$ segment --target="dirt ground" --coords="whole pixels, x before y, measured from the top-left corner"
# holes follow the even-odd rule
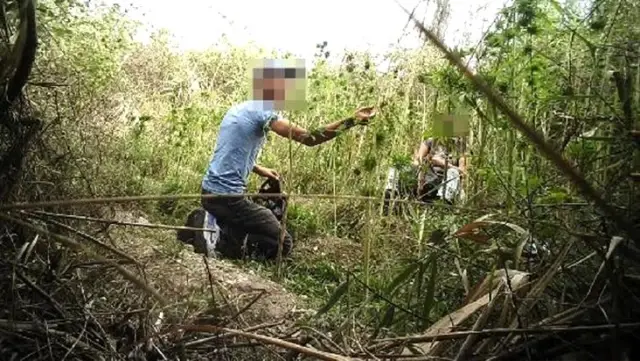
[[[254,324],[276,320],[295,319],[312,311],[304,309],[304,302],[297,296],[289,292],[277,283],[257,275],[254,271],[242,268],[228,261],[219,259],[208,259],[209,272],[203,257],[193,252],[192,247],[175,240],[175,231],[134,227],[119,227],[112,230],[111,237],[118,248],[126,252],[144,265],[148,281],[164,296],[178,303],[188,303],[191,310],[189,318],[203,320],[213,309],[222,310],[225,315],[236,314],[257,298],[254,304],[238,318],[241,323]],[[117,212],[116,219],[122,222],[149,223],[143,216],[125,212]]]
[[[328,260],[336,263],[341,266],[348,267],[361,261],[363,256],[362,245],[356,242],[336,237],[315,237],[298,242],[295,246],[294,251],[294,258],[298,258],[303,259],[307,262],[321,261]]]

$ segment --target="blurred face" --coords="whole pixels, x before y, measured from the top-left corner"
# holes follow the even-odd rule
[[[269,101],[283,102],[285,100],[286,90],[286,80],[284,76],[284,69],[255,69],[262,75],[258,74],[254,77],[254,99]]]
[[[306,109],[306,71],[303,59],[278,61],[271,59],[262,59],[252,62],[250,75],[252,80],[252,87],[251,92],[253,100],[258,100],[274,102],[275,109],[280,110],[297,110]]]

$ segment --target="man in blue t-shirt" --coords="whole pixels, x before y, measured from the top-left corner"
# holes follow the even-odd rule
[[[262,94],[254,94],[254,99],[237,104],[228,110],[221,123],[212,159],[202,182],[202,194],[241,194],[245,192],[247,180],[251,172],[263,177],[278,179],[279,175],[276,171],[256,164],[257,157],[264,144],[267,132],[271,130],[278,135],[308,146],[315,146],[335,138],[340,131],[359,125],[365,125],[376,115],[373,107],[358,108],[353,117],[332,123],[316,131],[309,131],[293,124],[278,115],[277,110],[285,99],[286,82],[294,69],[264,68],[260,79],[254,79],[254,89]],[[240,241],[248,234],[248,248],[260,258],[272,259],[276,258],[282,226],[270,210],[243,197],[218,197],[208,198],[202,197],[202,206],[214,216],[221,227],[231,234],[230,238]],[[291,237],[286,231],[282,255],[287,256],[293,247]]]

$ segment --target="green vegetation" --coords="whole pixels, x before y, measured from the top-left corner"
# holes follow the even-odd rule
[[[586,301],[592,307],[584,314],[568,316],[570,323],[606,323],[594,304],[616,313],[619,322],[635,322],[638,315],[604,299],[592,300],[592,280],[601,294],[613,292],[616,299],[633,298],[634,288],[615,272],[633,273],[633,266],[605,255],[613,236],[625,236],[615,223],[582,198],[575,187],[520,134],[505,116],[430,44],[418,50],[390,51],[391,72],[377,72],[372,54],[351,53],[336,67],[326,61],[331,44],[321,44],[308,80],[308,109],[286,115],[309,129],[346,116],[361,105],[377,104],[379,114],[369,127],[357,128],[318,148],[306,148],[272,136],[261,155],[261,164],[281,172],[287,194],[351,195],[350,199],[291,198],[286,224],[296,238],[295,258],[285,265],[283,277],[276,277],[276,266],[242,261],[237,265],[280,283],[292,293],[307,297],[308,306],[321,311],[314,317],[298,321],[330,333],[337,344],[369,343],[372,339],[431,332],[450,313],[485,296],[493,288],[482,282],[508,268],[524,272],[496,282],[496,288],[513,289],[506,296],[450,321],[460,328],[528,327]],[[41,119],[43,129],[30,144],[23,169],[10,192],[2,191],[2,203],[122,196],[198,193],[220,122],[229,106],[249,96],[245,65],[254,57],[288,56],[261,49],[243,49],[226,46],[199,52],[173,53],[169,34],[159,31],[146,46],[131,40],[137,27],[118,7],[89,9],[82,1],[37,1],[39,48],[26,91],[29,107],[13,107],[13,112]],[[514,0],[497,18],[494,26],[477,47],[456,50],[457,55],[477,58],[476,71],[604,196],[605,201],[621,210],[631,223],[638,223],[638,186],[629,175],[640,170],[640,159],[629,133],[638,128],[640,105],[640,26],[640,7],[632,1],[594,1]],[[409,157],[429,130],[435,113],[467,112],[471,114],[470,167],[465,203],[454,207],[405,205],[402,216],[381,217],[381,203],[387,168],[409,163]],[[168,200],[121,205],[123,210],[142,213],[153,223],[180,225],[199,200]],[[478,355],[503,352],[498,339],[462,340],[451,349],[430,350],[432,356],[463,354],[472,346]],[[146,230],[134,239],[140,243],[157,243],[164,258],[173,258],[184,249],[163,231]],[[12,259],[30,234],[7,229],[2,252],[4,260]],[[56,212],[101,217],[113,210],[100,204],[52,208]],[[532,244],[551,250],[530,263],[523,253]],[[4,19],[15,28],[18,1],[10,1]],[[99,229],[76,220],[67,225],[98,235]],[[13,144],[3,127],[1,161]],[[55,249],[41,241],[35,251],[42,255]],[[49,231],[68,235],[70,230],[49,224]],[[637,254],[636,248],[624,241],[624,255]],[[55,248],[65,260],[80,256]],[[520,276],[532,283],[516,291]],[[608,279],[597,272],[601,264],[607,264]],[[2,269],[15,273],[13,264],[2,262]],[[250,187],[256,190],[260,180],[252,177]],[[3,295],[6,304],[19,301]],[[1,49],[11,48],[7,38]],[[171,278],[172,269],[162,272]]]

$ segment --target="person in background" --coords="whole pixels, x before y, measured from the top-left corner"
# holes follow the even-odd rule
[[[461,180],[467,175],[467,164],[466,149],[464,139],[460,137],[438,139],[434,138],[429,138],[422,142],[419,147],[414,156],[413,165],[419,168],[418,177],[418,198],[423,201],[427,202],[431,202],[436,199],[442,199],[451,205],[454,201],[455,197],[462,194]]]
[[[330,123],[318,130],[310,131],[294,124],[279,115],[277,111],[285,101],[289,82],[299,76],[295,73],[301,69],[279,67],[275,65],[257,69],[261,74],[253,78],[253,99],[232,106],[227,112],[221,122],[211,160],[202,181],[202,195],[214,194],[231,195],[236,197],[203,197],[201,201],[203,208],[214,216],[220,227],[233,235],[232,239],[243,239],[247,234],[247,249],[253,249],[255,257],[263,259],[274,259],[277,255],[282,229],[280,223],[270,210],[240,195],[245,192],[248,177],[252,172],[262,177],[279,179],[279,175],[275,170],[257,164],[256,160],[265,142],[268,131],[310,147],[316,146],[333,139],[342,131],[361,125],[366,125],[376,114],[374,107],[359,108],[350,118]],[[282,255],[286,256],[291,252],[293,245],[291,235],[285,231]]]
[[[418,187],[417,178],[419,171],[414,155],[414,162],[407,162],[402,158],[393,162],[394,164],[389,167],[387,177],[385,188],[383,208],[382,211],[383,215],[389,215],[390,208],[393,199],[399,198],[402,199],[416,199]],[[395,203],[393,206],[393,211],[395,215],[400,214],[401,204]]]

